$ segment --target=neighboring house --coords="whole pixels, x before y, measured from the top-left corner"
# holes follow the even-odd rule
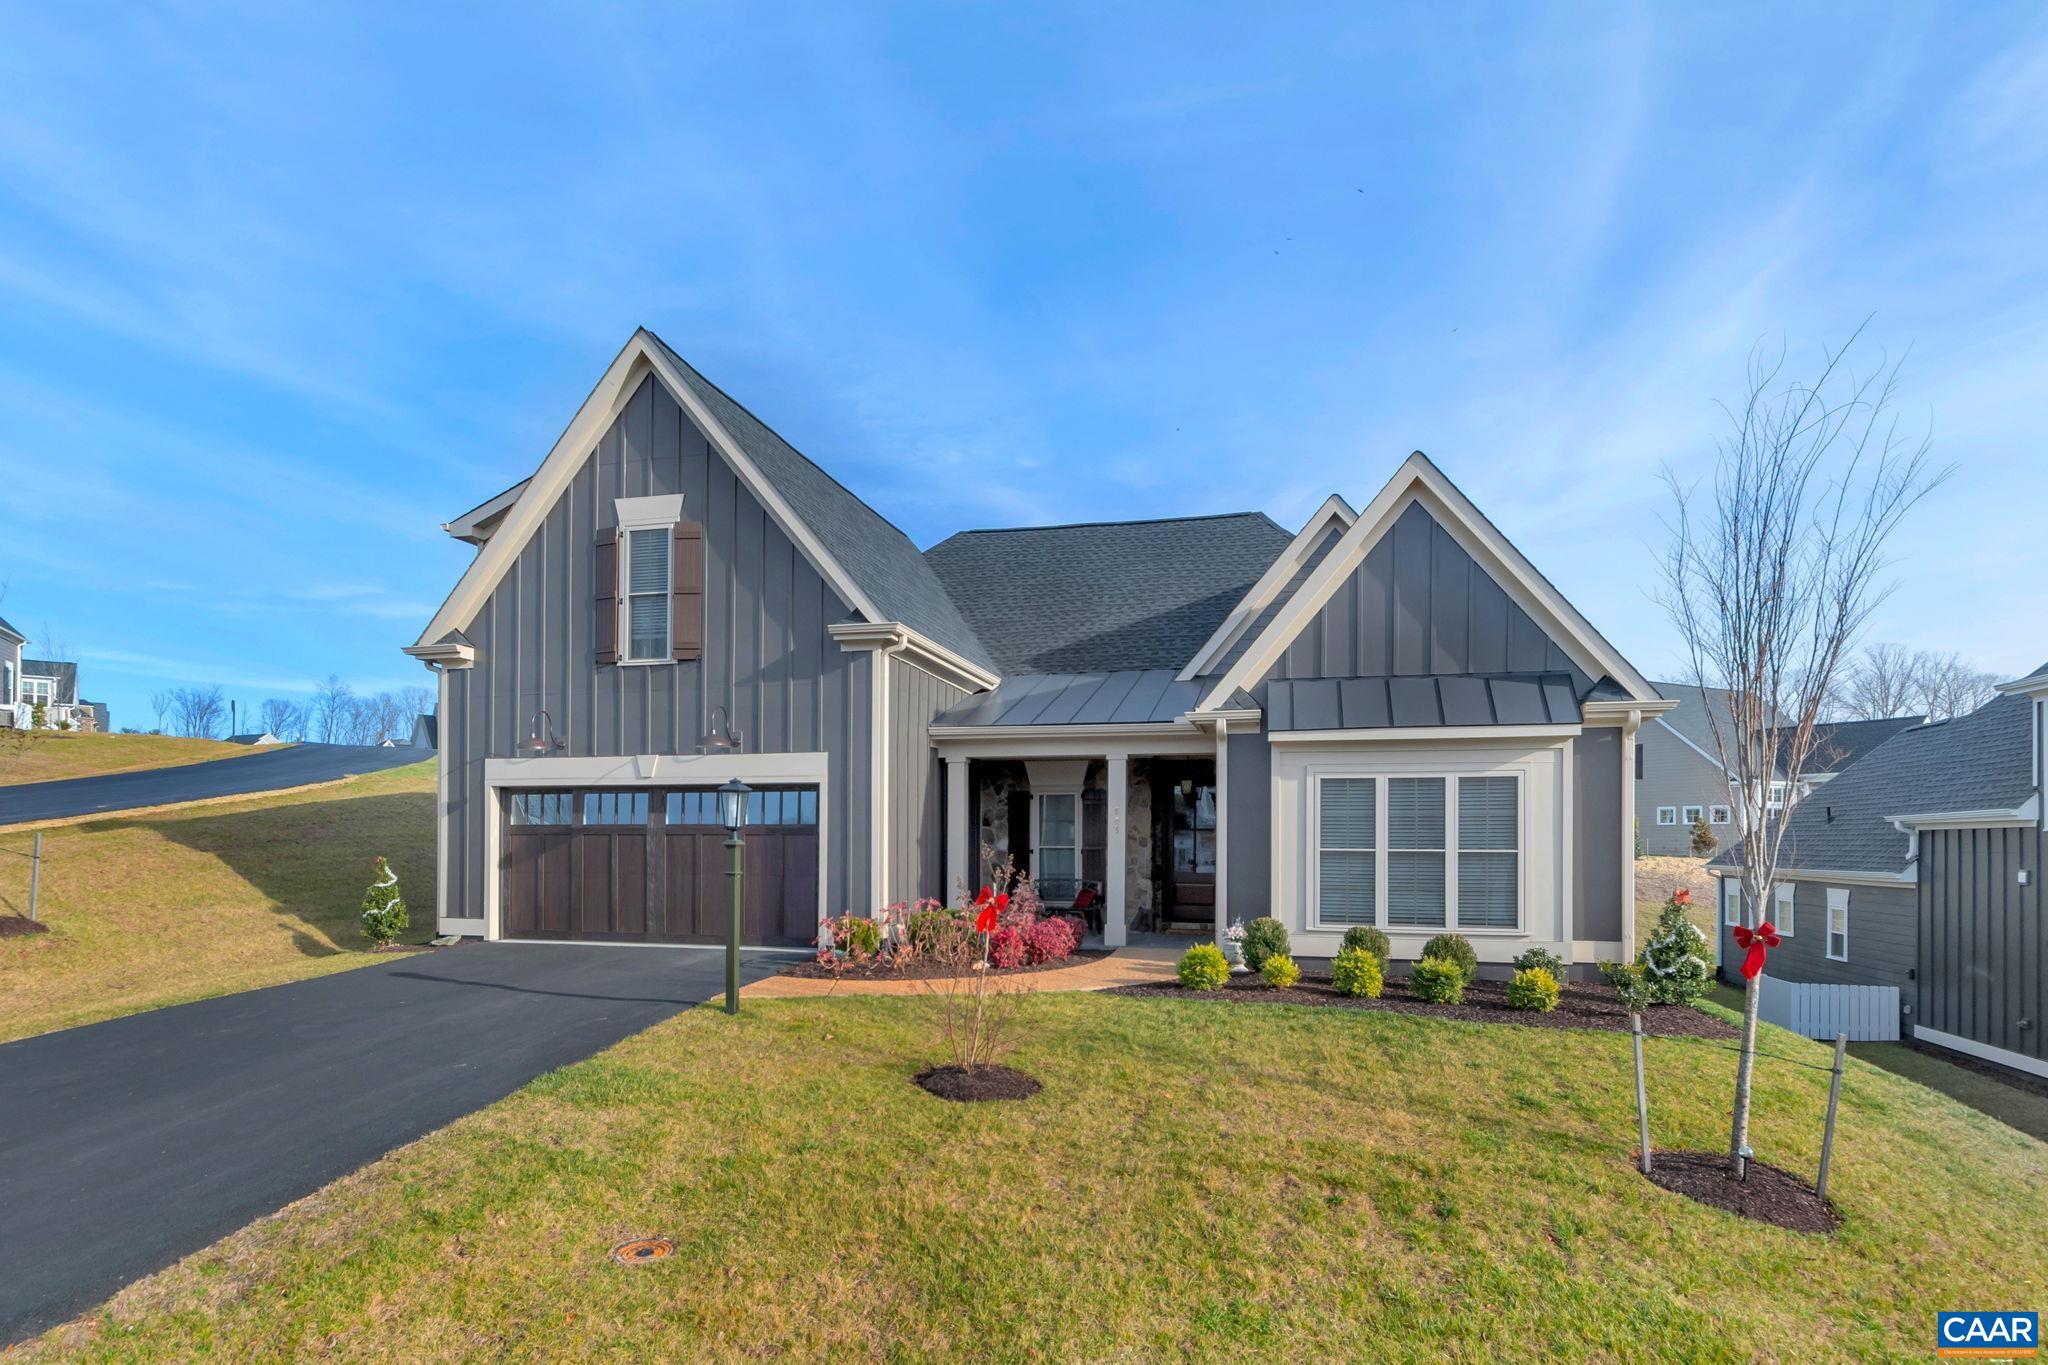
[[[1900,994],[1901,1023],[1916,1038],[2039,1075],[2048,1075],[2041,993],[2048,950],[2040,931],[2044,842],[2043,771],[2048,732],[2048,664],[1975,712],[1949,721],[1902,727],[1795,807],[1785,831],[1777,885],[1763,914],[1784,936],[1767,961],[1768,974],[1785,981],[1895,986]],[[1738,961],[1730,930],[1741,918],[1738,847],[1709,863],[1720,877],[1721,963]]]
[[[41,706],[43,728],[91,730],[104,728],[104,706],[80,702],[77,692],[77,667],[74,662],[31,659],[22,653],[27,638],[4,620],[0,618],[0,725],[24,730],[36,725],[36,707]]]
[[[1739,778],[1722,766],[1710,707],[1716,709],[1722,739],[1732,743],[1733,719],[1727,690],[1673,682],[1655,683],[1661,695],[1677,704],[1671,710],[1645,723],[1637,739],[1636,757],[1635,810],[1643,853],[1655,856],[1692,856],[1692,833],[1695,817],[1704,817],[1717,841],[1724,844],[1734,836]],[[1774,782],[1768,799],[1775,805],[1784,799],[1784,783]]]
[[[437,733],[437,717],[430,714],[419,714],[416,719],[409,741],[410,747],[432,750],[438,748]]]
[[[1925,715],[1911,715],[1890,718],[1819,723],[1814,727],[1814,741],[1798,783],[1797,799],[1801,800],[1837,776],[1857,760],[1899,732],[1926,723]]]
[[[1107,943],[1167,925],[1219,936],[1231,918],[1280,917],[1303,955],[1332,955],[1347,925],[1381,924],[1404,959],[1442,928],[1461,929],[1493,968],[1540,944],[1581,965],[1633,954],[1633,838],[1627,801],[1637,727],[1671,707],[1426,457],[1412,455],[1362,511],[1333,496],[1292,536],[1260,513],[963,533],[925,551],[643,329],[622,350],[533,477],[446,526],[479,553],[412,648],[439,680],[438,927],[447,933],[519,938],[717,942],[725,935],[724,850],[712,790],[735,777],[751,786],[745,938],[754,944],[809,945],[822,916],[929,896],[950,898],[989,879],[983,848],[1031,872],[1053,904],[1093,903]]]
[[[229,735],[226,742],[251,746],[274,745],[283,742],[272,733],[266,731],[256,733]]]
[[[90,723],[82,727],[103,734],[113,734],[108,703],[89,701],[81,699],[80,706],[90,712]]]

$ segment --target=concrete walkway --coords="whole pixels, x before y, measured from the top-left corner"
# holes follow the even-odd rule
[[[1005,988],[1026,991],[1089,991],[1175,978],[1175,963],[1183,949],[1156,947],[1129,947],[1109,956],[1067,967],[995,977]],[[874,980],[854,978],[825,979],[780,975],[742,986],[741,999],[922,994],[944,986],[940,980]]]

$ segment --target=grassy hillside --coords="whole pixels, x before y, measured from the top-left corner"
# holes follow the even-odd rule
[[[432,935],[434,767],[430,761],[292,794],[275,794],[138,816],[118,816],[46,830],[39,916],[51,933],[0,937],[0,1040],[175,1002],[318,974],[372,960],[355,925],[374,854],[389,856],[413,907],[414,941]],[[25,913],[29,881],[29,832],[0,833],[0,916]]]
[[[98,734],[45,731],[29,736],[0,732],[0,785],[34,783],[133,770],[177,766],[262,752],[253,747],[213,740],[154,735]]]
[[[1826,1238],[1755,1226],[1655,1187],[1636,1173],[1628,1040],[1623,1036],[1289,1007],[1045,994],[1026,999],[1020,1065],[1045,1080],[1046,1091],[1025,1103],[949,1106],[909,1084],[937,1052],[927,1001],[904,997],[757,1001],[736,1018],[699,1009],[555,1074],[124,1292],[101,1314],[46,1338],[40,1350],[87,1358],[140,1359],[312,1354],[362,1360],[750,1357],[1084,1359],[1926,1359],[1938,1308],[2041,1303],[2048,1256],[2048,1174],[2042,1144],[1892,1075],[1854,1062],[1845,1087],[1833,1189],[1845,1226]],[[1731,1055],[1694,1039],[1649,1043],[1657,1141],[1708,1150],[1724,1143]],[[1755,1143],[1769,1160],[1811,1174],[1818,1153],[1826,1075],[1767,1059],[1760,1068]],[[674,1258],[629,1270],[607,1263],[609,1246],[645,1234],[675,1238]],[[1814,1062],[1824,1049],[1769,1029],[1767,1051]]]

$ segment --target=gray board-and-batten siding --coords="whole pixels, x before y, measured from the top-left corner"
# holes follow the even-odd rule
[[[484,760],[516,756],[537,712],[546,709],[568,757],[694,753],[715,705],[725,705],[749,753],[825,752],[830,760],[828,845],[824,857],[829,907],[865,905],[868,885],[871,727],[870,658],[841,648],[826,629],[853,614],[658,381],[649,376],[619,413],[463,633],[477,651],[473,667],[447,671],[442,760],[448,771],[449,832],[444,918],[481,919],[484,913],[486,822],[499,817],[486,796]],[[706,527],[705,649],[700,661],[598,666],[594,658],[595,533],[616,524],[615,498],[682,493],[686,517]]]
[[[2048,1062],[2048,1016],[2042,975],[2048,970],[2048,937],[2042,925],[2044,859],[2048,859],[2048,839],[2037,826],[1926,830],[1919,835],[1918,896],[1920,1003],[1917,1022],[1926,1027],[2015,1053],[2036,1062]]]

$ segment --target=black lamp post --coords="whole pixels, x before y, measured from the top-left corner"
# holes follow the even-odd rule
[[[735,777],[716,790],[721,822],[729,833],[725,843],[728,859],[727,873],[730,903],[730,919],[726,971],[725,1009],[728,1014],[738,1013],[739,973],[743,893],[743,835],[751,790],[744,782]]]

